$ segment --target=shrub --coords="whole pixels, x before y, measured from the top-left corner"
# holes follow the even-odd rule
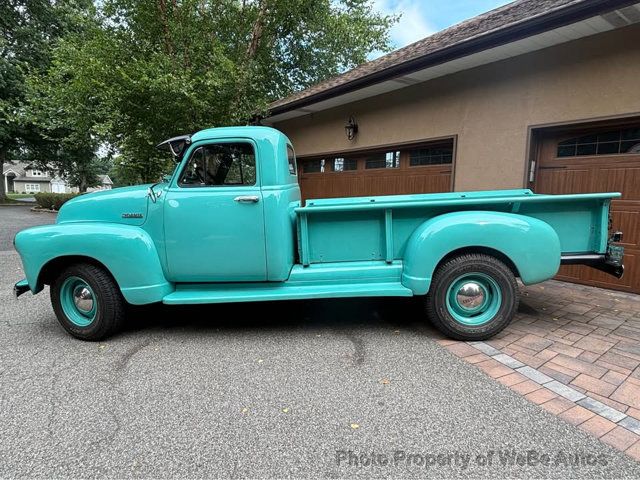
[[[74,193],[64,193],[66,194],[58,193],[43,192],[41,193],[37,193],[34,197],[36,202],[40,208],[54,210],[59,210],[64,203],[80,194]]]

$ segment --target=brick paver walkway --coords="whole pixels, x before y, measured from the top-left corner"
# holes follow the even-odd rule
[[[640,460],[640,296],[554,281],[522,288],[522,298],[520,310],[514,322],[498,336],[484,342],[459,342],[443,339],[438,341],[454,353],[547,410],[635,458]]]

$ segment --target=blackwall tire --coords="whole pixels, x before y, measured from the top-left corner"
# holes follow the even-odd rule
[[[65,268],[52,283],[50,290],[52,306],[60,324],[70,334],[79,339],[89,341],[100,341],[114,334],[119,331],[124,321],[126,309],[126,303],[117,284],[108,272],[97,266],[85,263],[78,263]]]
[[[492,337],[504,329],[513,319],[517,311],[519,300],[519,291],[515,276],[509,267],[497,258],[484,254],[463,254],[447,261],[438,267],[433,277],[429,292],[425,298],[425,304],[427,316],[435,327],[448,337],[459,340],[472,341],[484,340]]]

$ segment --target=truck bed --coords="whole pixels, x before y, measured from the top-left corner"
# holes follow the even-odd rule
[[[460,211],[486,211],[514,213],[539,219],[551,225],[560,237],[562,254],[605,253],[607,246],[608,212],[611,199],[620,197],[620,193],[607,193],[556,195],[536,194],[527,189],[514,190],[484,191],[324,199],[309,199],[305,206],[297,208],[298,248],[301,263],[306,266],[317,263],[352,261],[382,260],[389,262],[402,258],[409,237],[419,225],[433,217],[446,213]]]

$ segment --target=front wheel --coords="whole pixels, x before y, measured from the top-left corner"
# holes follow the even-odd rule
[[[56,315],[63,328],[71,335],[81,340],[96,341],[102,340],[118,331],[124,319],[126,303],[117,284],[105,269],[89,264],[81,263],[67,267],[51,284],[51,302]]]
[[[489,255],[483,254],[464,254],[449,260],[438,268],[434,274],[430,288],[425,300],[427,314],[434,326],[447,336],[460,340],[483,340],[493,336],[505,328],[515,316],[519,300],[518,286],[514,275],[510,268],[501,261]]]

